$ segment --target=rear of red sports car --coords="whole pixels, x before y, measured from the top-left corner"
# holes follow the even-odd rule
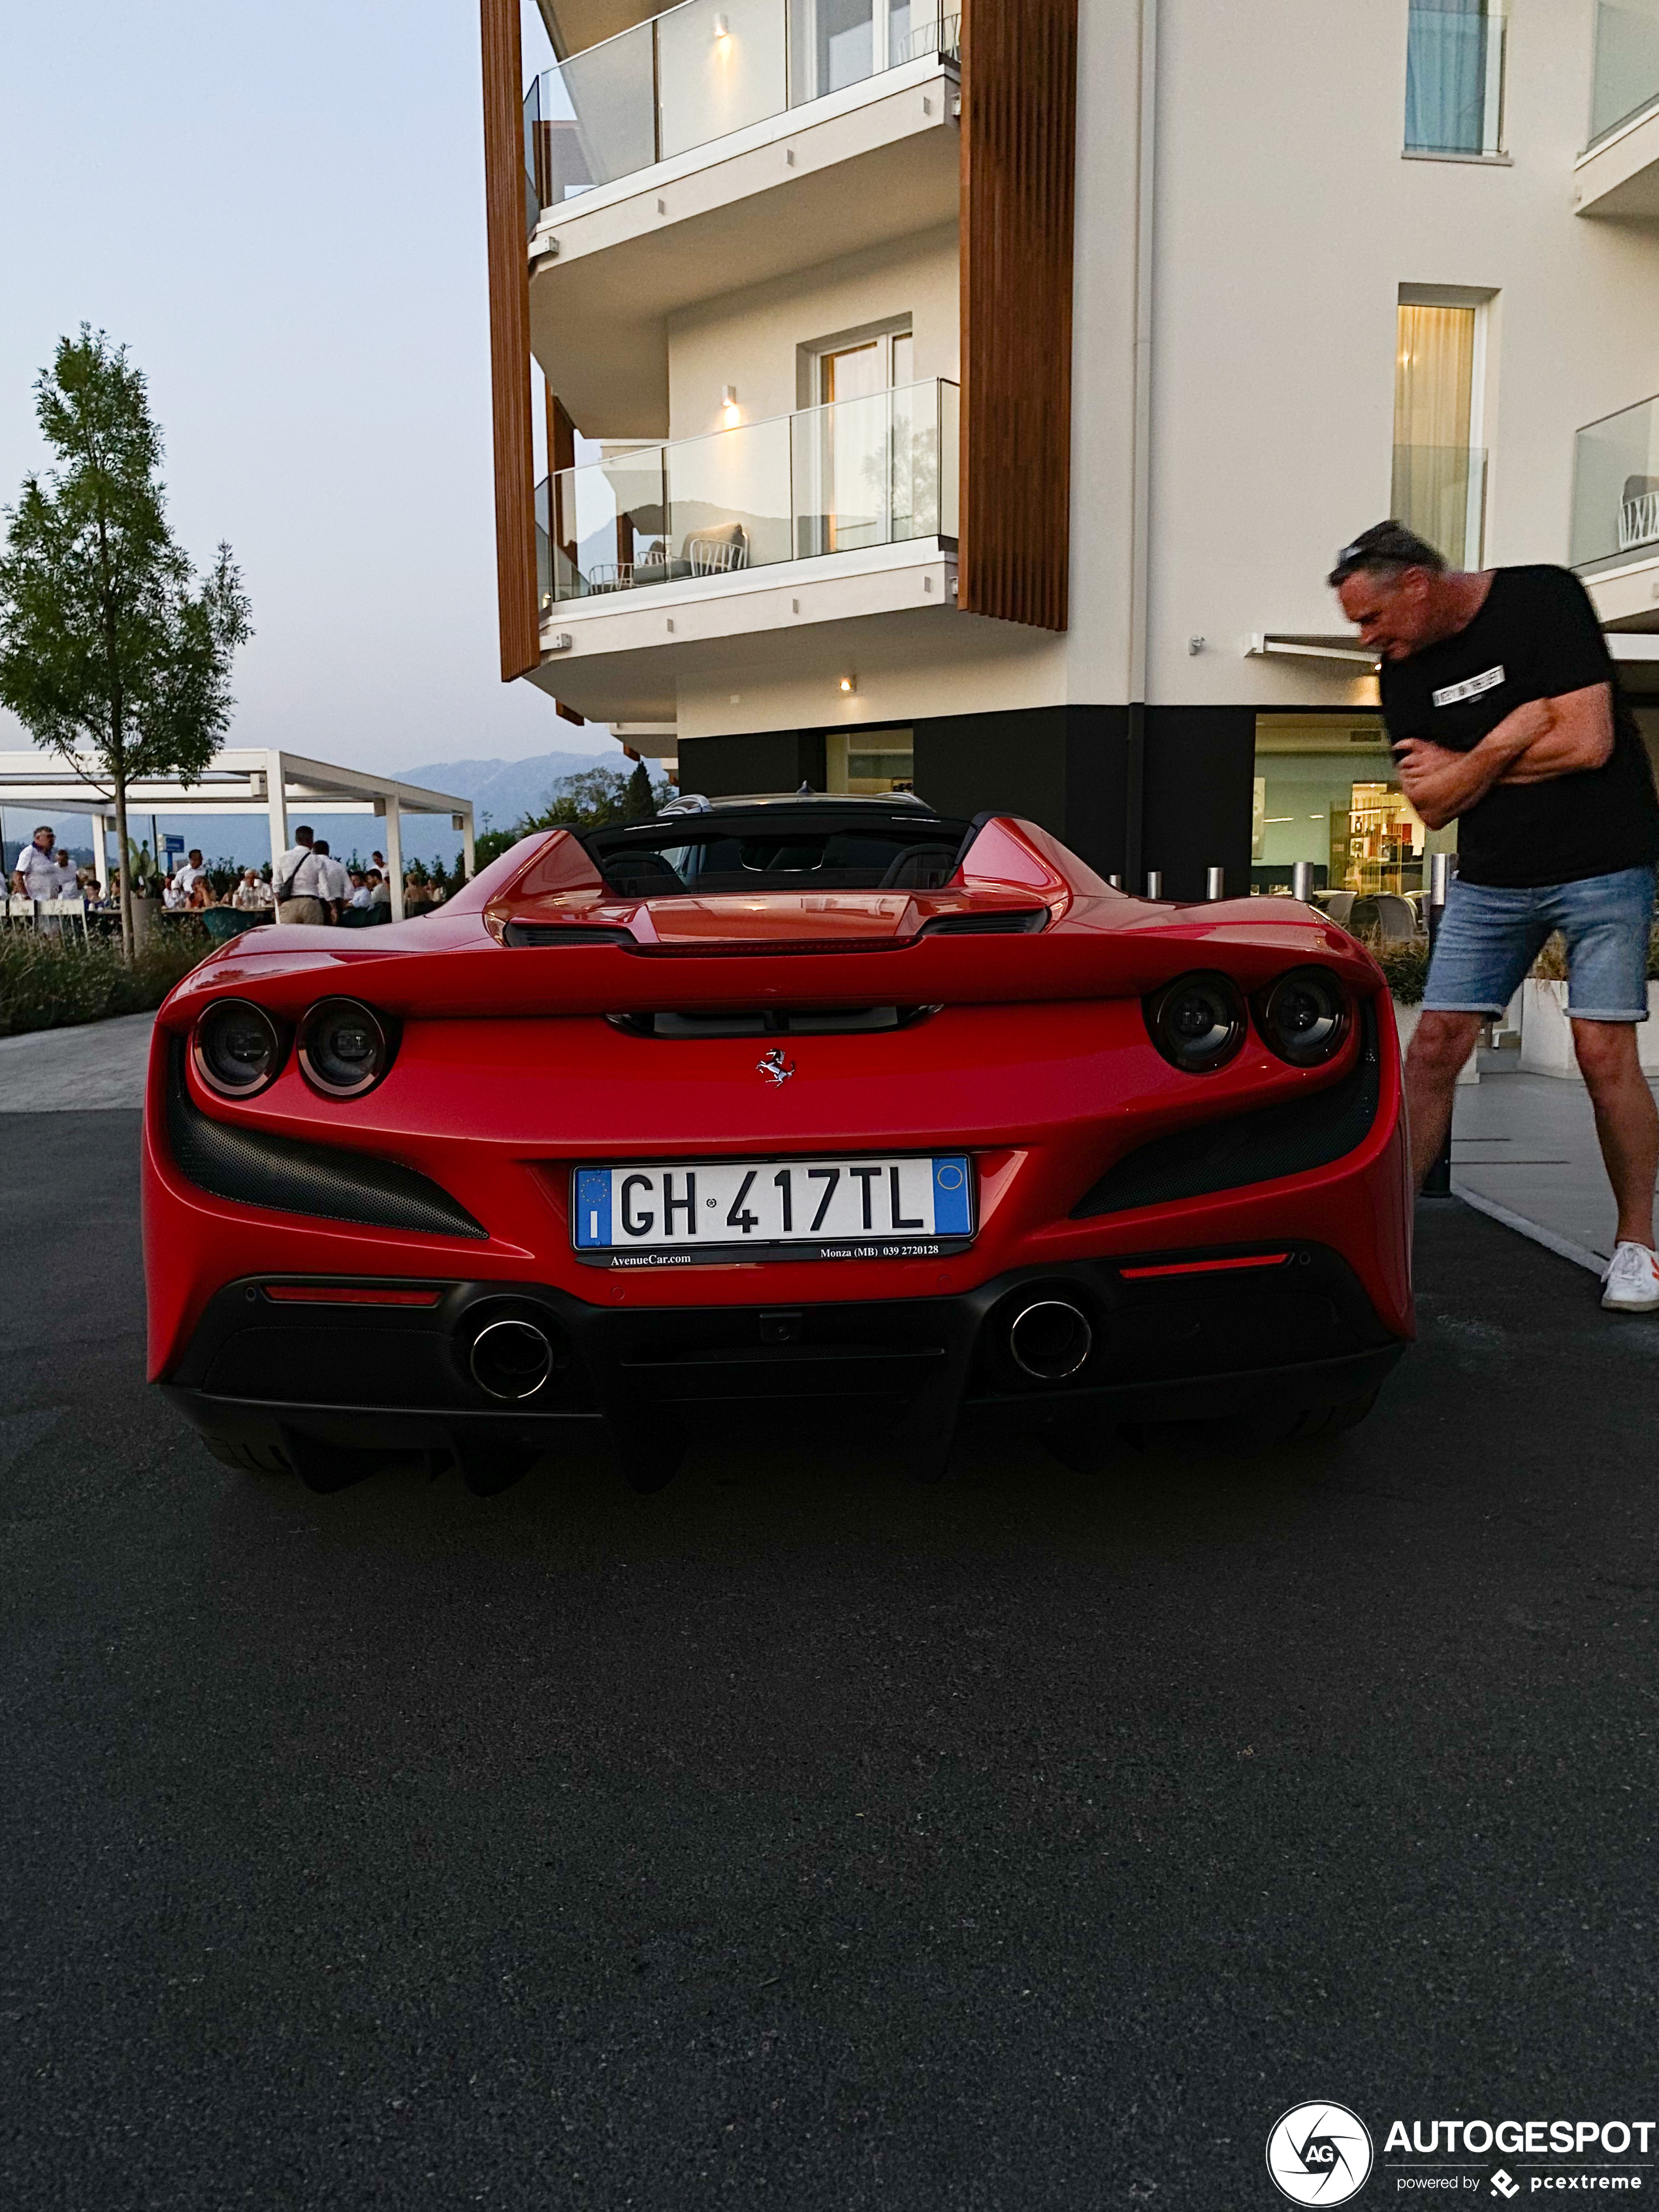
[[[1126,1421],[1264,1417],[1285,1431],[1351,1421],[1366,1408],[1412,1334],[1407,1176],[1395,1035],[1382,976],[1364,949],[1304,906],[1258,900],[1182,908],[1124,896],[1033,825],[1004,817],[951,821],[910,798],[801,798],[693,803],[638,825],[526,838],[434,916],[366,932],[277,927],[249,933],[198,966],[161,1012],[149,1070],[143,1165],[151,1373],[222,1459],[335,1486],[397,1459],[454,1460],[475,1489],[498,1488],[582,1426],[603,1425],[636,1486],[663,1480],[716,1407],[786,1435],[792,1416],[850,1415],[923,1474],[940,1472],[963,1413],[1010,1407],[1075,1458]]]

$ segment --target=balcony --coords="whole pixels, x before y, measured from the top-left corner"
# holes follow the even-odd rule
[[[1605,625],[1619,629],[1659,627],[1659,402],[1654,397],[1582,428],[1577,433],[1569,560],[1585,581]]]
[[[795,0],[690,0],[578,55],[534,82],[524,111],[532,349],[553,388],[585,434],[604,439],[669,434],[667,331],[681,311],[824,262],[955,227],[962,190],[957,17],[885,0],[840,9],[836,38],[807,33],[827,12]]]
[[[1595,41],[1589,143],[1575,170],[1575,204],[1579,214],[1643,219],[1659,218],[1659,0],[1601,0],[1595,10]]]
[[[1475,568],[1480,565],[1483,547],[1486,455],[1483,450],[1468,447],[1401,444],[1393,447],[1391,514],[1441,552],[1454,568]]]
[[[1408,155],[1442,159],[1492,159],[1501,155],[1506,22],[1502,13],[1474,12],[1457,6],[1420,4],[1409,8],[1405,149]]]
[[[864,614],[936,609],[950,603],[958,519],[959,387],[934,379],[700,437],[634,448],[544,478],[536,489],[538,591],[544,643],[560,657],[543,662],[560,696],[591,715],[641,715],[639,670],[619,670],[614,657],[770,631],[781,653],[797,652],[791,631]]]
[[[843,90],[917,61],[959,61],[959,18],[905,4],[854,9],[834,28],[809,0],[683,0],[683,3],[573,57],[533,80],[524,104],[528,227],[533,233],[542,211]]]

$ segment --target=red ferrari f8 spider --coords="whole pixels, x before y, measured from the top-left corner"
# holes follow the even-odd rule
[[[222,1462],[336,1487],[398,1460],[457,1464],[473,1489],[500,1489],[583,1425],[602,1425],[636,1488],[666,1480],[706,1407],[762,1413],[772,1435],[794,1407],[850,1410],[923,1475],[941,1473],[963,1411],[1007,1408],[1079,1466],[1122,1424],[1247,1419],[1286,1434],[1345,1425],[1364,1413],[1412,1334],[1408,1186],[1395,1031],[1382,973],[1362,946],[1306,906],[1274,899],[1176,905],[1124,896],[1034,824],[1002,815],[949,820],[911,796],[676,799],[646,822],[526,837],[434,915],[367,932],[263,927],[207,957],[160,1013],[149,1070],[143,1162],[151,1374]]]

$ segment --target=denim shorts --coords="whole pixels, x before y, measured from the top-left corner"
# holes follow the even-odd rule
[[[1570,1018],[1583,1020],[1631,1023],[1647,1020],[1647,962],[1655,901],[1656,868],[1649,864],[1547,887],[1510,888],[1469,884],[1454,877],[1435,945],[1424,1002],[1426,1010],[1498,1015],[1504,1012],[1553,931],[1562,932],[1568,951]]]

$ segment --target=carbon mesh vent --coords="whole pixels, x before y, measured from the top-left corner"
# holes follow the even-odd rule
[[[216,1121],[197,1108],[185,1089],[182,1042],[175,1042],[171,1054],[167,1118],[170,1148],[179,1171],[199,1188],[222,1199],[283,1212],[419,1233],[482,1239],[489,1233],[466,1210],[429,1179],[392,1161],[301,1142]]]
[[[1073,1219],[1169,1202],[1307,1171],[1329,1164],[1358,1147],[1373,1126],[1380,1098],[1380,1063],[1374,1013],[1369,1005],[1362,1010],[1359,1060],[1352,1073],[1335,1085],[1308,1097],[1181,1131],[1144,1145],[1115,1163],[1073,1209]]]
[[[505,925],[504,941],[510,947],[544,947],[598,945],[631,946],[638,942],[630,932],[623,928],[597,925],[543,923],[514,921]]]
[[[953,935],[1013,933],[1034,933],[1044,928],[1050,918],[1047,907],[1034,909],[986,913],[969,913],[936,917],[923,924],[922,935]]]

